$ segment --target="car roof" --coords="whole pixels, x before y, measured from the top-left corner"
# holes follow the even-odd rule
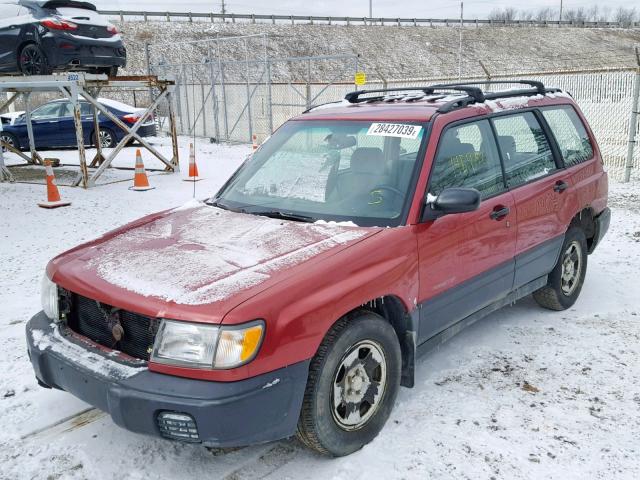
[[[572,102],[571,96],[558,88],[547,88],[541,82],[526,80],[487,82],[487,83],[508,84],[512,83],[528,85],[525,89],[520,88],[489,92],[485,92],[475,83],[448,84],[419,87],[404,87],[393,89],[369,90],[358,91],[347,94],[344,100],[310,108],[301,115],[297,116],[293,120],[363,120],[392,122],[401,121],[410,121],[429,122],[436,113],[460,112],[457,116],[469,116],[471,110],[477,115],[507,110],[511,110],[537,106]]]

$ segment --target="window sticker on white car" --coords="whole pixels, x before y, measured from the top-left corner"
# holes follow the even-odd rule
[[[372,123],[368,130],[367,135],[381,136],[398,137],[403,138],[416,139],[422,129],[422,126],[405,124],[385,123]]]

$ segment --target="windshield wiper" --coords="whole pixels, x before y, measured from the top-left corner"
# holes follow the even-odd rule
[[[265,217],[296,221],[303,222],[312,223],[316,221],[316,219],[312,217],[293,213],[286,212],[275,210],[254,211],[246,210],[246,209],[242,212],[256,215],[265,216]]]
[[[209,200],[205,202],[205,204],[211,206],[220,208],[225,210],[234,211],[240,211],[233,208],[227,204],[218,199],[216,200]]]

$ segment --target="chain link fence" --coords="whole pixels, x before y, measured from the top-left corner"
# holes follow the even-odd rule
[[[575,72],[552,72],[500,75],[492,77],[493,79],[524,78],[541,81],[548,87],[558,87],[571,94],[589,122],[601,150],[608,173],[615,180],[624,180],[625,168],[629,151],[629,130],[632,117],[639,114],[634,111],[634,82],[638,81],[638,69],[631,68],[627,70],[611,71],[606,70]],[[437,82],[457,81],[457,78],[436,78],[432,79],[405,81],[391,81],[386,83],[370,84],[371,88],[387,86],[391,87],[414,86]],[[636,177],[640,174],[640,147],[633,150],[631,167]],[[482,81],[488,78],[473,77],[461,79],[463,81]],[[640,125],[636,121],[634,138],[640,138]],[[490,87],[500,89],[509,88],[509,84]],[[350,86],[345,86],[344,92],[350,91]]]
[[[353,75],[358,69],[358,57],[354,55],[278,58],[270,58],[267,54],[266,36],[231,37],[200,42],[189,42],[189,47],[201,57],[201,63],[169,63],[165,60],[149,64],[150,73],[174,76],[177,81],[176,106],[178,133],[210,138],[214,141],[250,143],[255,138],[261,142],[283,123],[311,106],[339,100],[347,93],[354,90]],[[629,128],[633,113],[634,82],[638,71],[637,67],[629,69],[519,73],[514,72],[484,77],[444,77],[382,81],[370,81],[364,88],[377,88],[410,87],[442,82],[500,80],[523,78],[542,81],[547,87],[558,87],[570,93],[583,111],[593,130],[602,152],[607,169],[612,178],[623,180],[630,142]],[[631,159],[632,172],[640,170],[640,148],[636,148]],[[502,89],[509,88],[509,84],[489,87]]]

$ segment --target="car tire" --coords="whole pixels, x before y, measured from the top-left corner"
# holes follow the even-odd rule
[[[114,132],[109,129],[102,128],[98,131],[100,132],[99,137],[100,144],[101,148],[114,148],[117,144],[117,139]],[[92,141],[95,142],[95,132],[92,136]]]
[[[20,146],[17,137],[14,135],[10,133],[6,132],[0,132],[0,138],[3,142],[7,143],[17,149],[20,150]],[[6,147],[2,146],[2,152],[6,151]]]
[[[43,51],[38,45],[32,43],[26,45],[20,52],[18,59],[19,69],[24,75],[48,75],[52,73],[52,70],[48,63],[47,57]]]
[[[333,456],[344,456],[358,450],[375,438],[381,430],[389,417],[399,389],[401,370],[401,351],[395,331],[387,321],[375,313],[365,310],[360,310],[339,320],[326,335],[311,362],[307,384],[297,430],[297,436],[307,446],[323,454]]]
[[[547,285],[533,293],[533,297],[538,304],[545,308],[558,311],[570,308],[576,301],[583,285],[587,269],[587,244],[585,235],[582,229],[575,227],[571,227],[566,234],[558,260],[554,268],[549,275]]]

